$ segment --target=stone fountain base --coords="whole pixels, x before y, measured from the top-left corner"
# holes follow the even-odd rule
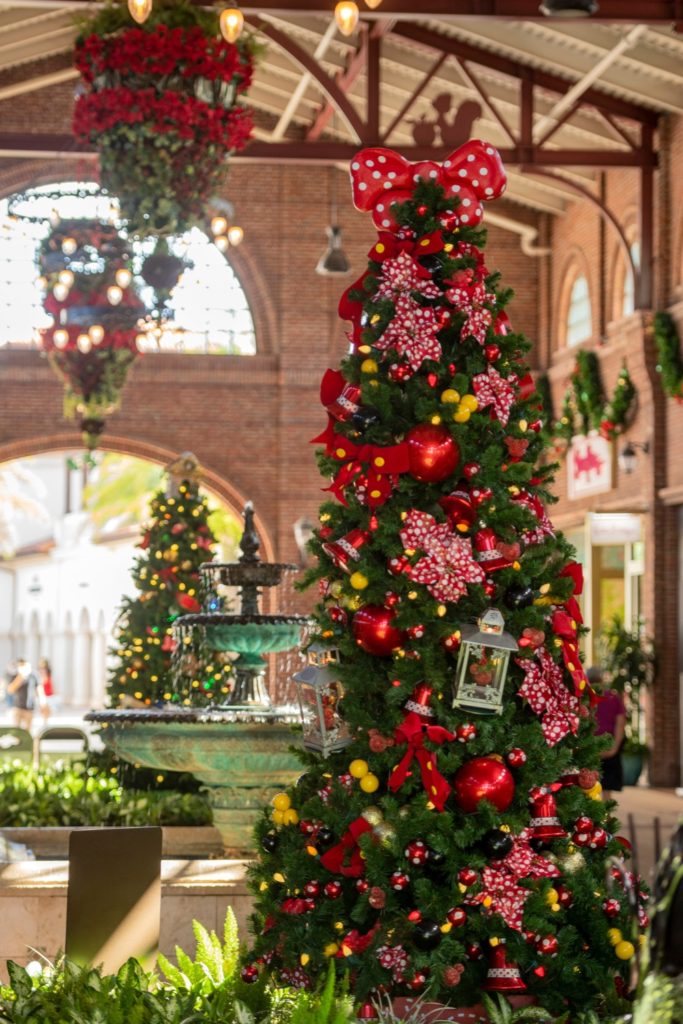
[[[190,772],[207,787],[216,827],[220,832],[226,855],[254,854],[252,832],[258,816],[275,794],[292,783],[301,772],[299,761],[289,748],[296,741],[291,727],[299,721],[298,715],[286,709],[244,709],[232,708],[226,711],[192,710],[116,710],[90,713],[85,718],[102,726],[101,738],[119,757],[132,763],[165,770]]]

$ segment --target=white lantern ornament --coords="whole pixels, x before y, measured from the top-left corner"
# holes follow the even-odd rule
[[[341,717],[339,708],[343,695],[343,686],[337,675],[336,667],[339,663],[340,657],[338,650],[313,643],[307,650],[307,665],[293,676],[297,691],[303,728],[303,745],[308,750],[319,752],[325,757],[346,747],[352,741],[347,724]]]
[[[477,626],[466,625],[461,628],[461,642],[456,671],[455,693],[452,706],[463,710],[484,715],[501,714],[503,706],[503,695],[508,669],[510,653],[519,650],[514,638],[504,631],[504,619],[499,610],[491,607],[478,619]]]

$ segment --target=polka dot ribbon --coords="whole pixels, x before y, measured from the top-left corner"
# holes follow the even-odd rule
[[[430,161],[410,163],[393,150],[379,148],[369,148],[360,152],[351,163],[351,177],[354,203],[360,211],[371,211],[374,223],[381,230],[396,231],[400,228],[393,215],[392,206],[412,198],[416,183],[421,179],[435,182],[443,187],[447,198],[456,198],[460,201],[453,206],[457,225],[475,226],[481,222],[483,215],[482,201],[496,199],[504,192],[507,180],[500,156],[496,149],[487,143],[479,140],[472,140],[454,152],[440,165]]]

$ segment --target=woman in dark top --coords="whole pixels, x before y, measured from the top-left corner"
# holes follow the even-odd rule
[[[621,750],[625,736],[626,712],[622,696],[617,692],[604,686],[604,672],[598,668],[590,668],[587,673],[589,681],[598,691],[602,698],[596,708],[596,735],[611,735],[614,741],[607,749],[602,751],[601,780],[605,799],[610,799],[613,792],[621,791],[623,787],[623,775],[621,759]]]

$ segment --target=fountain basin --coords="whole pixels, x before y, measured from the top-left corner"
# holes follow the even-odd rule
[[[203,627],[208,642],[214,650],[233,652],[245,655],[258,655],[289,650],[299,644],[302,628],[310,622],[309,617],[302,615],[272,615],[268,614],[240,615],[212,613],[185,614],[178,622],[178,627],[181,631],[199,626]]]
[[[291,727],[300,722],[299,715],[286,709],[268,709],[256,711],[192,709],[116,710],[88,713],[86,720],[100,724],[102,741],[124,760],[158,769],[190,772],[206,786],[214,815],[214,824],[220,832],[226,854],[239,855],[253,852],[253,828],[260,813],[276,793],[292,783],[301,772],[300,762],[289,747],[296,740]]]

